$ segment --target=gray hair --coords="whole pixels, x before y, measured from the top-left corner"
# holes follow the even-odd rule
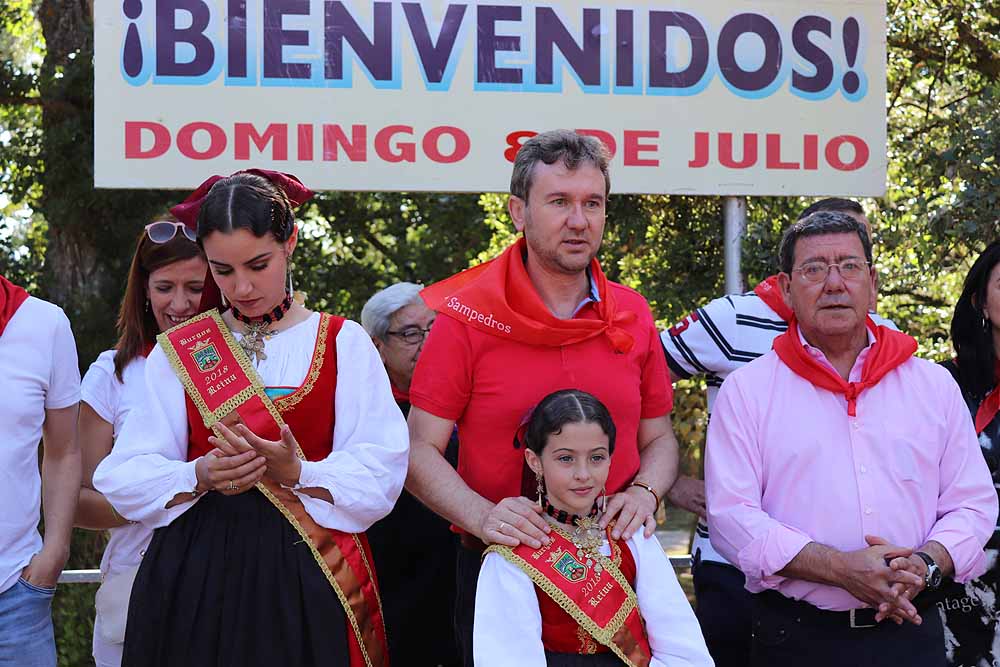
[[[834,211],[819,211],[799,220],[786,230],[781,240],[779,252],[780,267],[782,272],[790,274],[794,267],[794,251],[797,240],[801,238],[820,235],[845,233],[850,234],[856,234],[860,239],[868,265],[873,264],[872,246],[865,227],[855,219],[846,213]]]
[[[533,137],[524,143],[516,155],[510,185],[510,194],[526,202],[532,185],[535,165],[540,162],[550,165],[560,161],[571,171],[575,170],[583,163],[589,163],[600,170],[605,180],[605,196],[609,195],[611,186],[608,167],[610,156],[608,150],[601,141],[594,137],[581,135],[569,130],[560,129],[544,132]]]
[[[361,313],[361,324],[368,334],[373,338],[384,340],[390,325],[390,319],[398,310],[415,303],[424,304],[419,294],[424,285],[407,282],[400,282],[392,285],[374,294],[365,304]]]

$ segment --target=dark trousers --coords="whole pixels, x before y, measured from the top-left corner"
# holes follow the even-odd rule
[[[455,636],[458,646],[461,660],[464,667],[474,667],[473,650],[473,628],[476,592],[481,564],[482,552],[459,545],[457,549],[456,572],[455,625]]]
[[[692,568],[696,600],[696,613],[709,651],[717,667],[746,667],[749,663],[751,640],[751,620],[752,596],[745,588],[745,577],[741,571],[731,565],[709,561],[701,561],[697,559]]]
[[[753,596],[753,635],[750,664],[754,667],[845,667],[945,667],[945,657],[943,627],[938,613],[933,607],[921,612],[923,625],[907,623],[900,625],[888,620],[868,628],[850,628],[845,612],[834,617],[828,612],[817,617],[816,609],[807,603],[791,600],[774,591]]]

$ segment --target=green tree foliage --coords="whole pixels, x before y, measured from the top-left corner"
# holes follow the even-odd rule
[[[998,231],[1000,180],[1000,6],[993,0],[889,0],[888,53],[889,192],[885,198],[865,202],[875,225],[881,292],[880,310],[921,340],[921,353],[936,358],[949,354],[947,330],[952,305],[969,262]],[[183,196],[178,192],[99,190],[93,188],[93,42],[89,3],[84,0],[4,0],[0,10],[0,272],[63,306],[73,322],[83,367],[114,342],[113,324],[133,244],[141,227]],[[385,193],[323,193],[300,211],[300,246],[295,257],[296,288],[308,292],[310,305],[356,318],[371,293],[400,279],[428,283],[489,258],[514,239],[504,196]],[[642,291],[663,326],[722,291],[722,212],[719,198],[619,196],[612,198],[601,259],[610,277]],[[750,201],[743,259],[748,286],[776,271],[775,251],[781,232],[810,200],[795,198],[761,198]],[[58,593],[55,610],[61,665],[89,665],[93,587],[69,586]],[[701,384],[687,382],[677,385],[674,420],[680,441],[688,445],[687,467],[697,470],[707,421]],[[102,537],[81,532],[75,537],[71,567],[95,567],[103,544]]]

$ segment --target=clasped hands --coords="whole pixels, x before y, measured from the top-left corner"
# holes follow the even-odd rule
[[[495,504],[483,515],[479,526],[478,537],[488,544],[499,544],[515,547],[523,543],[534,549],[551,542],[547,536],[552,529],[542,515],[543,510],[536,501],[523,497],[508,497]],[[657,508],[652,494],[644,488],[635,486],[608,497],[607,507],[599,525],[604,528],[613,522],[612,539],[629,539],[641,528],[645,528],[644,534],[647,538],[654,532],[656,524],[654,515]]]
[[[867,603],[877,610],[876,621],[891,619],[899,625],[905,621],[920,624],[922,620],[911,600],[925,588],[926,565],[920,557],[914,555],[914,549],[896,546],[877,536],[866,536],[867,548],[841,554],[839,573],[840,585],[855,597]]]
[[[281,427],[281,439],[276,441],[265,440],[255,434],[243,424],[237,424],[230,428],[220,422],[214,426],[223,437],[209,436],[209,443],[215,448],[197,461],[195,469],[198,481],[196,491],[201,492],[212,490],[230,496],[246,492],[265,476],[283,485],[292,486],[300,481],[301,463],[297,455],[298,443],[287,425]]]

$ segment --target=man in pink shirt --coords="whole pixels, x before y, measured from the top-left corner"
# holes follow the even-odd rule
[[[920,592],[938,586],[943,574],[965,582],[985,569],[983,547],[997,519],[997,497],[958,389],[941,367],[913,357],[917,342],[904,334],[873,324],[866,313],[876,290],[870,242],[861,225],[845,214],[821,211],[794,224],[781,239],[779,287],[794,315],[787,332],[775,340],[774,350],[731,374],[719,392],[709,429],[706,465],[706,488],[713,547],[743,571],[754,597],[752,665],[944,665],[944,637],[938,613],[920,614]]]

